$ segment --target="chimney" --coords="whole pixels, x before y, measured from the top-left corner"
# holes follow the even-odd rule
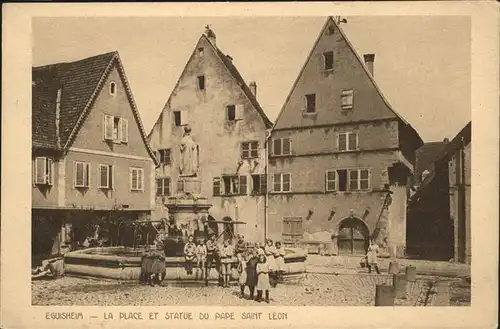
[[[250,81],[249,86],[250,89],[253,95],[256,97],[257,95],[256,96],[257,90],[257,86],[255,81]]]
[[[55,122],[56,134],[56,143],[58,148],[60,148],[61,147],[60,142],[60,108],[62,89],[60,88],[57,89],[56,104]]]
[[[373,78],[374,74],[374,62],[375,54],[365,54],[364,57],[365,64],[367,67],[369,71]]]
[[[205,33],[210,42],[215,46],[216,46],[216,37],[215,33],[211,30],[209,25],[208,25],[204,28],[206,28]]]

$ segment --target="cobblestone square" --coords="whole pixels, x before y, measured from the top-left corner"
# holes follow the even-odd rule
[[[212,284],[206,287],[201,283],[196,282],[188,283],[164,282],[162,286],[152,287],[133,282],[127,282],[69,277],[65,277],[55,280],[48,280],[32,281],[32,305],[76,305],[123,306],[127,305],[142,306],[181,305],[185,306],[208,305],[240,306],[263,305],[267,304],[239,298],[239,286],[233,285],[229,288],[222,288]],[[309,273],[294,282],[285,282],[270,291],[271,301],[269,305],[292,306],[373,306],[375,302],[375,288],[377,284],[391,284],[392,278],[388,275],[340,274],[319,274]],[[427,285],[425,280],[420,279],[415,282],[408,282],[407,299],[397,299],[395,304],[401,306],[421,306],[425,304],[427,292]]]

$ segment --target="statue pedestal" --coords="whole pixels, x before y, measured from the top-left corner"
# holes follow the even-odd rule
[[[207,198],[200,196],[201,186],[201,181],[194,178],[179,178],[178,185],[177,196],[169,197],[166,206],[168,209],[170,215],[178,229],[182,231],[181,235],[199,235],[203,236],[204,230],[203,219],[207,221],[208,215],[208,211],[212,205],[208,203]]]

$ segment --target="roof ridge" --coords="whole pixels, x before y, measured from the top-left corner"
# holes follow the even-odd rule
[[[37,66],[33,66],[32,69],[34,70],[38,70],[46,68],[58,66],[58,65],[73,64],[84,61],[106,56],[110,55],[114,55],[118,54],[118,50],[116,50],[108,52],[99,54],[71,61],[67,61],[54,63]]]

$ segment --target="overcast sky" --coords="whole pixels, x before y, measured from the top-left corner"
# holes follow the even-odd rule
[[[36,66],[79,59],[115,50],[119,52],[147,133],[161,111],[206,25],[210,24],[217,36],[217,44],[221,50],[234,58],[233,62],[247,82],[255,80],[258,86],[257,97],[270,119],[274,121],[327,17],[309,17],[203,18],[160,17],[156,18],[34,18],[33,23],[33,65]],[[376,16],[364,17],[347,17],[348,23],[341,26],[359,54],[375,53],[375,79],[391,104],[417,130],[424,141],[435,141],[453,137],[471,119],[470,90],[470,23],[468,17],[452,16]]]

